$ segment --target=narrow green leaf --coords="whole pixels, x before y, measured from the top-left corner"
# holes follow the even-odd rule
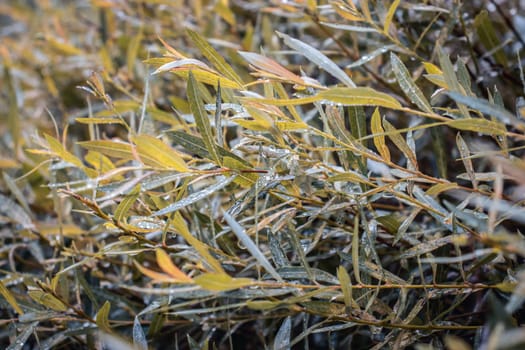
[[[443,76],[446,83],[449,91],[457,92],[459,94],[463,95],[463,93],[452,64],[448,55],[441,49],[437,51],[438,53],[440,64],[443,71]],[[464,118],[470,118],[470,114],[464,104],[458,103],[458,107]]]
[[[283,280],[277,271],[273,267],[262,252],[261,252],[257,246],[248,235],[244,229],[231,215],[224,211],[223,217],[231,228],[233,232],[246,248],[252,255],[266,270],[274,278],[279,282],[283,282]]]
[[[410,75],[410,73],[402,61],[398,57],[398,56],[391,52],[390,57],[393,70],[397,80],[401,88],[408,98],[414,103],[422,110],[429,113],[433,112],[430,104],[421,91],[417,86]]]
[[[479,37],[482,43],[486,50],[491,52],[497,63],[505,67],[507,66],[507,62],[505,54],[501,47],[494,51],[501,43],[501,36],[496,33],[492,22],[489,17],[487,10],[483,10],[474,18],[474,26]]]
[[[352,289],[352,284],[350,278],[347,271],[343,266],[339,266],[337,270],[337,274],[343,295],[344,301],[347,308],[351,309],[355,307],[358,307],[357,303],[353,300]]]
[[[474,167],[473,166],[472,159],[470,159],[470,151],[467,144],[464,140],[458,131],[456,139],[457,146],[461,156],[461,159],[464,165],[470,180],[472,183],[474,188],[477,188],[477,181],[475,175]]]
[[[196,136],[180,131],[175,131],[166,133],[173,139],[174,143],[181,146],[185,149],[190,153],[198,156],[204,158],[210,158],[210,154],[207,149],[202,139]],[[219,146],[217,148],[219,154],[222,158],[226,157],[230,157],[243,164],[247,167],[251,167],[251,164],[244,159],[225,149]]]
[[[224,75],[229,79],[235,82],[240,85],[243,85],[242,79],[240,77],[225,60],[222,55],[217,52],[207,41],[206,39],[197,32],[190,29],[186,29],[187,34],[189,35],[192,41],[213,66],[217,69],[217,71]]]
[[[363,140],[360,139],[367,137],[367,128],[366,115],[362,106],[348,106],[348,116],[350,127],[352,134],[355,139],[361,140],[362,144],[366,146],[367,139]]]
[[[210,122],[207,114],[203,106],[197,84],[192,72],[190,70],[187,88],[187,93],[191,111],[194,116],[197,127],[203,139],[205,145],[210,155],[211,159],[219,165],[221,164],[221,159],[219,156],[216,143],[215,143]]]
[[[124,222],[125,216],[129,210],[131,206],[135,203],[140,193],[140,184],[137,184],[123,199],[119,204],[115,210],[114,215],[114,220],[119,223]]]
[[[42,290],[38,289],[28,290],[28,294],[33,300],[42,305],[53,310],[62,312],[67,311],[68,307],[60,300],[53,295]]]
[[[96,318],[96,323],[99,328],[107,332],[111,332],[111,327],[109,323],[109,314],[111,306],[111,304],[107,299],[106,301],[97,313]]]
[[[521,130],[525,130],[525,123],[517,118],[511,113],[506,110],[495,104],[492,104],[487,100],[471,96],[466,96],[462,94],[455,92],[448,92],[447,95],[457,102],[468,106],[473,109],[481,112],[497,119],[503,123],[515,127],[519,128]]]

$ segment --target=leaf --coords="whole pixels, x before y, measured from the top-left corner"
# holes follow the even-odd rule
[[[152,214],[154,216],[159,216],[168,214],[174,212],[209,196],[224,188],[234,180],[236,176],[231,176],[229,177],[223,177],[213,185],[210,186],[200,191],[193,193],[177,202],[173,203],[162,209],[157,211]]]
[[[131,150],[132,145],[128,143],[114,141],[104,140],[93,140],[91,141],[78,142],[77,144],[84,148],[89,150],[98,152],[110,157],[116,158],[133,159],[133,154]]]
[[[180,281],[167,274],[154,271],[143,266],[134,260],[133,261],[133,262],[137,269],[144,275],[154,280],[154,282],[159,283],[180,283]]]
[[[396,130],[394,126],[388,122],[384,117],[383,119],[383,125],[385,129],[388,134],[388,136],[400,151],[404,154],[407,159],[412,165],[414,170],[418,168],[417,158],[415,154],[409,146],[405,140],[399,133],[395,133]]]
[[[64,161],[74,165],[79,168],[84,168],[82,161],[66,150],[64,146],[56,139],[48,134],[43,134],[51,150],[55,155],[59,157]]]
[[[508,65],[506,57],[502,47],[501,47],[501,36],[496,33],[492,22],[489,18],[488,11],[484,9],[475,17],[474,22],[474,26],[478,35],[486,50],[490,52],[495,59],[497,63],[505,67]],[[499,48],[495,50],[498,46]]]
[[[500,135],[502,136],[506,134],[506,130],[505,126],[501,123],[481,118],[471,118],[469,119],[457,119],[446,123],[446,125],[456,129],[477,132],[484,134],[493,135]]]
[[[27,293],[34,301],[42,305],[53,310],[58,311],[64,312],[68,310],[68,306],[63,303],[63,302],[53,295],[49,293],[39,289],[30,289]]]
[[[251,279],[247,278],[233,278],[226,273],[209,272],[200,275],[194,278],[194,282],[198,285],[204,289],[214,291],[225,291],[237,289],[251,285],[255,282]]]
[[[236,82],[222,76],[217,73],[201,69],[197,69],[190,67],[184,67],[176,69],[172,69],[171,72],[185,79],[189,79],[190,70],[193,75],[196,81],[213,86],[213,87],[217,88],[218,82],[220,80],[221,87],[226,88],[237,89],[241,89],[243,85],[240,85]]]
[[[181,146],[189,152],[202,158],[211,158],[202,138],[180,131],[174,131],[172,132],[168,132],[168,135],[173,138],[174,143]],[[251,167],[251,164],[242,158],[227,150],[217,145],[218,152],[221,157],[227,157],[232,158],[248,167]]]
[[[375,145],[379,153],[383,159],[389,162],[391,161],[390,153],[385,141],[384,130],[381,123],[381,118],[378,107],[376,108],[372,116],[371,121],[371,129],[373,136],[374,145]]]
[[[134,70],[135,64],[141,45],[143,37],[143,32],[141,26],[137,34],[132,35],[131,39],[128,44],[126,55],[126,65],[128,73],[133,78],[134,74]]]
[[[78,118],[74,118],[77,123],[86,124],[96,124],[94,125],[103,124],[117,124],[126,125],[125,121],[123,119],[119,118],[111,117],[112,118],[100,117],[82,117]]]
[[[236,183],[243,187],[248,188],[252,187],[257,181],[259,177],[256,173],[242,172],[242,170],[252,170],[253,168],[247,166],[243,163],[233,158],[229,157],[223,157],[223,166],[235,172],[237,176],[235,180]]]
[[[125,216],[129,210],[131,206],[135,203],[140,194],[140,184],[138,184],[127,194],[126,194],[115,210],[114,215],[114,220],[118,223],[125,222]]]
[[[358,67],[372,60],[380,55],[389,51],[393,49],[397,46],[395,45],[387,45],[379,48],[373,51],[362,56],[356,61],[346,66],[347,69]]]
[[[273,350],[290,350],[291,348],[290,340],[291,334],[292,325],[290,315],[284,319],[284,320],[275,337],[273,345]]]
[[[194,281],[176,266],[173,263],[171,259],[167,253],[163,250],[159,248],[160,249],[156,249],[156,259],[159,266],[163,271],[175,279],[183,283],[190,283]]]
[[[16,299],[13,295],[9,290],[3,283],[0,279],[0,293],[9,304],[14,310],[16,312],[20,315],[24,314],[23,310],[21,309]]]
[[[333,102],[351,106],[378,106],[395,109],[399,109],[402,108],[401,104],[395,99],[386,93],[382,93],[370,88],[361,87],[351,88],[339,88],[337,87],[318,92],[317,96],[321,99],[325,99]]]
[[[39,321],[35,321],[25,327],[22,331],[12,342],[6,349],[7,350],[22,350],[25,348],[24,346],[31,335],[35,333],[37,325],[39,324]]]
[[[385,16],[383,31],[385,35],[389,36],[389,29],[398,6],[399,6],[400,0],[394,0],[390,6],[387,13],[386,18]]]
[[[137,152],[140,158],[148,165],[154,166],[166,169],[172,169],[181,172],[187,172],[189,169],[183,159],[177,154],[175,150],[170,147],[160,140],[152,136],[146,135],[137,135],[132,137],[131,140],[136,144]]]
[[[189,230],[180,212],[176,212],[172,217],[170,223],[181,236],[192,246],[211,267],[216,273],[225,273],[222,267],[220,262],[209,253],[210,247],[193,236]]]
[[[138,350],[148,350],[147,339],[139,319],[136,315],[133,324],[133,344],[135,349]]]
[[[263,267],[265,268],[268,273],[279,282],[283,282],[282,278],[255,244],[242,227],[228,212],[224,212],[223,216],[226,221],[231,228],[233,232],[246,248],[259,263]]]
[[[305,85],[305,81],[299,76],[291,72],[287,69],[274,60],[259,54],[250,52],[244,52],[240,51],[239,54],[242,57],[258,70],[257,75],[268,77],[273,77],[276,79],[287,81],[299,85]],[[271,74],[264,74],[269,73]]]
[[[474,188],[477,188],[478,182],[476,179],[472,159],[470,159],[470,151],[467,144],[462,137],[460,133],[457,133],[456,140],[457,146],[461,156],[461,158],[470,180],[472,183]]]
[[[430,104],[421,91],[417,86],[410,75],[409,71],[403,63],[398,57],[398,56],[391,52],[390,57],[393,70],[397,80],[401,88],[408,98],[414,103],[422,110],[429,113],[433,112]]]
[[[356,87],[356,86],[349,76],[336,64],[322,53],[318,50],[311,46],[297,39],[295,39],[283,33],[277,32],[277,35],[283,39],[285,44],[290,47],[294,49],[296,52],[305,56],[312,62],[349,87]]]
[[[375,187],[375,185],[362,175],[358,173],[352,171],[348,171],[346,172],[337,174],[328,178],[327,181],[332,182],[340,181],[356,183],[360,183]]]
[[[243,84],[242,80],[240,77],[224,59],[222,55],[217,52],[206,40],[206,39],[197,32],[187,28],[186,31],[190,37],[192,41],[206,58],[218,71],[229,79],[235,82],[239,85]]]
[[[109,323],[109,314],[111,306],[111,303],[107,300],[106,300],[102,307],[101,307],[97,313],[95,318],[97,326],[102,330],[106,332],[111,332],[111,327]]]
[[[448,55],[444,53],[441,48],[438,52],[439,60],[441,67],[443,71],[443,76],[449,90],[457,93],[463,95],[462,91],[452,64]],[[470,115],[466,107],[462,104],[458,102],[458,107],[464,118],[469,119]]]
[[[358,308],[357,303],[353,300],[352,291],[352,284],[350,278],[347,271],[343,266],[339,266],[337,270],[337,274],[343,295],[344,300],[345,304],[348,309],[354,308]]]
[[[197,83],[191,71],[190,73],[187,88],[187,93],[191,111],[194,116],[197,127],[203,139],[205,145],[213,161],[220,165],[222,163],[218,153],[217,147],[215,143],[210,122],[207,114],[203,107],[199,91],[197,87]]]
[[[488,101],[487,100],[471,96],[466,96],[462,94],[452,91],[447,93],[448,96],[457,102],[466,105],[475,110],[479,111],[483,113],[491,116],[497,119],[503,123],[520,129],[521,130],[525,130],[525,123],[517,118],[511,113],[495,104],[493,104]]]

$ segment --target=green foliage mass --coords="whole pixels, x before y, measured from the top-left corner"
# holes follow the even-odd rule
[[[0,2],[0,280],[1,348],[164,349],[506,349],[523,347],[524,257],[525,189],[524,15],[523,1],[359,0],[236,1],[232,0],[34,1]]]

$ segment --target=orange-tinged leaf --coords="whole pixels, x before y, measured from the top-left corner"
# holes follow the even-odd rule
[[[274,60],[259,54],[250,52],[239,52],[240,55],[261,73],[267,72],[278,77],[282,80],[288,81],[295,84],[301,85],[305,85],[304,80],[299,76],[291,72],[287,69]]]
[[[144,275],[154,280],[155,282],[160,283],[174,283],[181,282],[171,276],[164,273],[157,272],[144,267],[135,261],[133,261],[138,270]]]
[[[189,283],[193,282],[193,280],[183,272],[176,266],[173,263],[170,257],[164,250],[160,249],[156,249],[156,256],[157,262],[160,268],[166,273],[172,277],[180,282]]]

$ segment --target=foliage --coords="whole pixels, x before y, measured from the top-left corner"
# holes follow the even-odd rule
[[[524,162],[525,117],[523,65],[523,2],[469,1],[261,1],[46,1],[13,1],[0,4],[1,104],[0,179],[0,309],[3,326],[0,343],[8,349],[40,348],[162,348],[175,344],[177,349],[406,348],[430,349],[507,348],[523,346],[524,240]]]

